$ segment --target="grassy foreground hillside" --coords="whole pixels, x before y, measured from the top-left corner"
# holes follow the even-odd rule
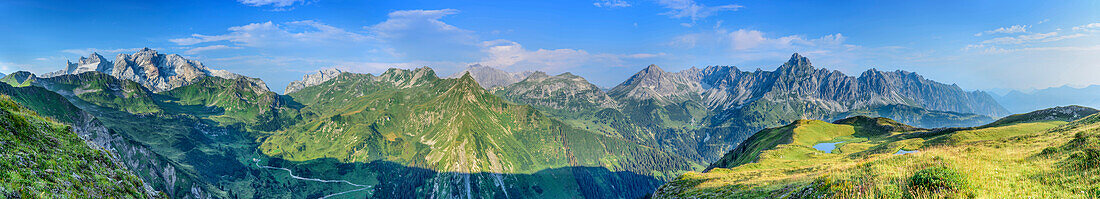
[[[1100,115],[1084,116],[1096,110],[1077,107],[1060,107],[1027,114],[1010,116],[986,126],[966,128],[924,129],[911,127],[882,118],[855,117],[831,123],[813,120],[800,120],[789,125],[760,131],[702,173],[688,173],[661,187],[655,194],[654,198],[1091,198],[1100,197],[1100,128]],[[823,147],[835,142],[835,149]]]
[[[155,196],[144,190],[142,181],[113,160],[103,151],[92,147],[72,132],[70,127],[53,120],[44,118],[18,104],[6,95],[0,95],[0,195],[10,198],[147,198]]]

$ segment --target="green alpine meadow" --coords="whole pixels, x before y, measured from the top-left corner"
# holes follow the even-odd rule
[[[0,2],[0,94],[0,198],[42,199],[483,199],[815,199],[1100,198],[1100,31],[1100,3],[1092,1],[876,1],[700,0],[456,1],[298,0],[140,1],[4,0]]]

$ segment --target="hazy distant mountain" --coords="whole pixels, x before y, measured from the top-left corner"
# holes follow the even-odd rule
[[[214,70],[206,68],[201,62],[186,59],[177,54],[159,54],[154,50],[145,48],[133,54],[119,54],[113,63],[105,59],[97,53],[93,53],[87,57],[82,57],[75,63],[69,62],[64,70],[43,74],[42,77],[51,77],[68,74],[76,74],[94,71],[105,73],[120,79],[125,79],[134,81],[154,92],[160,92],[169,90],[194,83],[207,76],[213,76],[228,79],[236,79],[244,76],[221,70]],[[255,78],[247,78],[258,88],[264,88],[256,92],[262,92],[267,90],[267,86],[262,80]]]
[[[468,72],[483,88],[487,89],[495,87],[509,85],[521,81],[533,72],[529,71],[517,72],[508,72],[498,69],[478,64],[474,64],[469,66],[462,71],[453,74],[447,77],[450,79],[459,78],[463,75]]]
[[[1028,112],[1048,107],[1071,105],[1081,105],[1091,107],[1100,107],[1100,85],[1093,85],[1083,88],[1075,88],[1067,86],[1049,88],[1037,90],[1030,92],[1011,91],[1003,95],[994,96],[994,98],[1009,110],[1014,113],[1019,113]]]

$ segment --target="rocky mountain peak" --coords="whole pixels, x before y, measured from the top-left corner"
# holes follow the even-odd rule
[[[654,64],[650,64],[652,65],[648,65],[645,69],[644,67],[643,72],[651,74],[657,74],[665,72],[658,66]]]
[[[674,73],[665,72],[656,65],[649,65],[644,69],[635,74],[619,85],[609,91],[608,95],[618,100],[628,99],[635,100],[642,100],[653,99],[660,103],[665,103],[697,97],[702,90],[702,85],[700,81],[701,70],[686,70]]]
[[[797,53],[794,53],[789,60],[777,69],[778,72],[788,72],[805,71],[809,71],[814,69],[808,58],[802,56]]]
[[[546,79],[550,78],[550,76],[544,72],[540,71],[536,71],[527,76],[529,77],[527,77],[524,81],[531,81],[533,82],[538,81],[542,81]]]
[[[287,87],[284,93],[292,93],[302,89],[303,88],[311,86],[319,85],[332,79],[338,76],[344,72],[334,68],[329,69],[324,69],[317,72],[318,73],[304,75],[301,80],[291,82]]]
[[[478,83],[468,71],[467,73],[455,80],[454,85],[443,95],[452,95],[456,96],[460,95],[468,101],[476,101],[480,94],[486,92]]]
[[[119,54],[113,63],[105,59],[97,53],[93,53],[87,57],[82,57],[75,63],[67,63],[67,69],[46,74],[47,77],[96,71],[108,74],[116,78],[130,80],[138,83],[150,90],[156,92],[161,92],[192,84],[208,76],[212,76],[227,79],[237,79],[245,76],[221,70],[212,70],[207,68],[200,62],[186,59],[177,54],[160,54],[156,51],[146,47],[132,54]],[[266,84],[255,78],[249,78],[248,81],[258,88],[262,87],[266,91]]]
[[[67,61],[67,66],[64,72],[68,74],[76,74],[86,72],[96,71],[103,72],[108,71],[112,68],[112,63],[101,56],[100,54],[94,52],[87,57],[80,57],[75,64],[70,61]]]

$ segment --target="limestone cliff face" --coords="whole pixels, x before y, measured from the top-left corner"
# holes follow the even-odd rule
[[[574,75],[570,73],[565,73],[554,76],[550,76],[543,72],[539,71],[531,74],[523,81],[494,89],[494,93],[506,99],[515,101],[519,103],[564,110],[575,111],[594,109],[611,108],[618,107],[617,102],[612,99],[597,86],[590,83],[582,77]]]
[[[93,53],[88,58],[82,57],[75,63],[68,63],[65,70],[49,73],[43,76],[48,77],[70,74],[76,74],[95,71],[105,73],[120,79],[125,79],[134,81],[154,92],[161,92],[192,84],[205,77],[212,76],[228,79],[246,78],[250,82],[255,85],[257,93],[266,92],[268,87],[262,80],[243,76],[222,70],[215,70],[209,69],[200,62],[186,59],[177,54],[160,54],[154,50],[145,48],[133,54],[119,54],[113,63],[105,59],[97,53]]]
[[[292,93],[306,87],[318,85],[338,76],[343,72],[338,69],[324,69],[326,70],[321,70],[314,74],[308,74],[304,76],[302,80],[294,81],[288,84],[287,88],[285,89],[284,93]]]

